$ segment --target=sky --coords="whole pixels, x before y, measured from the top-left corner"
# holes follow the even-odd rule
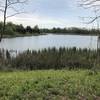
[[[96,25],[94,24],[89,25],[82,23],[84,22],[81,17],[92,16],[93,16],[93,12],[89,10],[86,10],[78,6],[78,4],[77,0],[29,0],[26,4],[17,6],[16,8],[21,11],[25,11],[26,12],[19,15],[17,15],[7,19],[7,21],[10,21],[16,24],[23,24],[25,26],[29,25],[30,26],[35,27],[33,26],[37,25],[41,28],[45,28],[60,27],[62,28],[67,27],[93,27]],[[0,20],[4,19],[2,18],[2,13],[0,13]],[[10,14],[13,12],[11,11],[7,12]]]

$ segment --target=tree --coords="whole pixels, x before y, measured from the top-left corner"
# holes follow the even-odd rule
[[[99,30],[99,23],[98,19],[100,18],[100,13],[99,15],[100,11],[100,0],[81,0],[80,2],[80,6],[84,8],[85,9],[90,9],[94,12],[95,16],[93,17],[90,16],[89,18],[92,19],[87,23],[90,24],[96,21],[97,23],[97,27]],[[94,69],[97,62],[99,57],[98,58],[99,54],[98,55],[99,51],[98,51],[100,48],[98,48],[98,40],[97,43],[97,61],[94,62]],[[91,60],[91,53],[90,55],[90,62]],[[87,16],[86,18],[88,18]]]
[[[31,33],[32,33],[32,28],[29,26],[26,27],[26,32]]]
[[[37,24],[35,27],[34,25],[33,32],[35,33],[39,33],[40,35],[40,30]]]
[[[15,32],[22,33],[20,34],[25,34],[26,32],[26,31],[23,25],[21,24],[19,25],[15,25],[16,29]]]
[[[95,16],[93,18],[92,16],[88,17],[83,17],[85,18],[89,18],[91,20],[87,22],[89,24],[95,22],[96,20],[98,25],[98,20],[100,17],[100,13],[99,15],[100,11],[100,0],[80,0],[79,3],[80,7],[83,7],[85,9],[90,9],[94,12]]]
[[[20,12],[16,9],[16,5],[19,4],[23,4],[28,0],[0,0],[0,5],[1,3],[0,8],[0,10],[3,14],[3,28],[1,33],[0,40],[1,42],[4,32],[5,34],[6,22],[7,18],[14,16],[18,14],[22,13],[24,12]],[[9,9],[11,10],[12,9],[14,13],[10,15],[7,14],[7,13]]]

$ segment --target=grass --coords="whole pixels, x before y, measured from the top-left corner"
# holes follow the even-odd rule
[[[63,70],[54,71],[54,70],[45,70],[41,71],[37,71],[21,72],[0,72],[0,100],[100,100],[100,72],[98,72],[98,74],[93,73],[92,71],[86,70],[71,71]]]

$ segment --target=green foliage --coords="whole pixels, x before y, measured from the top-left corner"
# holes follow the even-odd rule
[[[9,21],[6,25],[5,34],[3,35],[12,35],[10,36],[15,35],[16,37],[16,33],[18,36],[18,34],[21,35],[25,34],[24,35],[28,33],[28,34],[32,34],[32,35],[41,33],[40,32],[40,31],[37,25],[33,28],[29,27],[31,26],[24,27],[21,23],[20,25],[16,25],[10,22]],[[2,32],[3,24],[4,23],[0,22],[0,32]]]
[[[78,28],[73,27],[71,28],[55,28],[55,27],[51,29],[40,29],[42,33],[51,33],[56,34],[54,33],[59,34],[71,34],[74,35],[72,34],[85,35],[96,35],[100,34],[100,30],[94,29]]]
[[[71,71],[61,70],[62,71],[56,70],[58,71],[50,70],[45,70],[47,71],[42,70],[42,71],[23,72],[11,72],[7,73],[3,72],[0,72],[0,100],[64,100],[62,99],[67,100],[99,100],[100,96],[100,72],[97,73],[99,74],[91,75],[87,74],[91,72],[88,70],[80,70],[74,71],[76,70]]]
[[[15,32],[19,33],[20,34],[25,34],[26,32],[26,31],[22,24],[18,25],[15,25],[16,29]]]
[[[19,36],[24,35],[31,34],[29,35],[34,35],[42,33],[46,33],[61,34],[76,34],[81,35],[79,34],[88,35],[96,35],[100,34],[100,30],[95,29],[91,29],[79,28],[71,27],[73,28],[55,28],[55,27],[51,29],[44,28],[40,29],[39,29],[38,25],[37,25],[32,28],[33,27],[29,26],[24,27],[21,23],[20,25],[16,25],[10,22],[8,22],[6,26],[5,34],[4,35],[16,36],[19,35]],[[0,22],[0,32],[2,32],[3,24],[4,23]]]
[[[36,33],[40,33],[40,30],[37,24],[35,27],[34,25],[33,32]]]

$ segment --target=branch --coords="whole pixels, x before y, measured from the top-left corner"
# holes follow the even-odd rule
[[[100,16],[94,17],[80,17],[79,15],[79,18],[85,21],[84,24],[90,24],[94,22],[96,22],[94,21],[100,18]],[[92,19],[90,21],[86,22],[85,19]]]
[[[24,12],[20,12],[13,14],[6,17],[7,18],[9,18],[22,13],[26,13]]]
[[[82,0],[84,6],[85,5],[91,5],[99,1],[100,1],[100,0],[91,0],[93,1],[89,0],[84,0],[86,1]]]
[[[100,2],[100,0],[81,0],[79,3],[80,7],[83,7],[85,9],[93,8],[94,14],[95,12],[95,17],[86,17],[90,19],[90,21],[86,22],[86,24],[90,24],[97,20],[99,17],[100,19],[100,16],[96,14],[100,11],[100,4],[97,3]]]
[[[10,8],[16,12],[18,13],[19,11],[13,7],[7,7]]]
[[[86,24],[91,24],[92,23],[96,20],[100,18],[100,16],[98,16],[96,17]]]
[[[15,4],[19,4],[27,2],[27,0],[21,1],[17,0],[19,1],[13,2],[11,3],[10,1],[7,6],[9,7],[10,6]]]
[[[4,12],[4,10],[2,9],[0,9],[1,12]]]
[[[2,6],[0,5],[1,8],[5,8],[5,6]]]
[[[79,6],[85,8],[86,9],[96,7],[100,7],[100,4],[98,4],[98,1],[100,2],[100,0],[92,0],[93,1],[89,0],[84,0],[86,1],[82,0],[80,1],[79,2]]]
[[[84,9],[95,8],[96,8],[100,9],[100,5],[95,5],[97,4],[94,5],[82,6]],[[80,6],[81,6],[81,5],[80,4]]]

